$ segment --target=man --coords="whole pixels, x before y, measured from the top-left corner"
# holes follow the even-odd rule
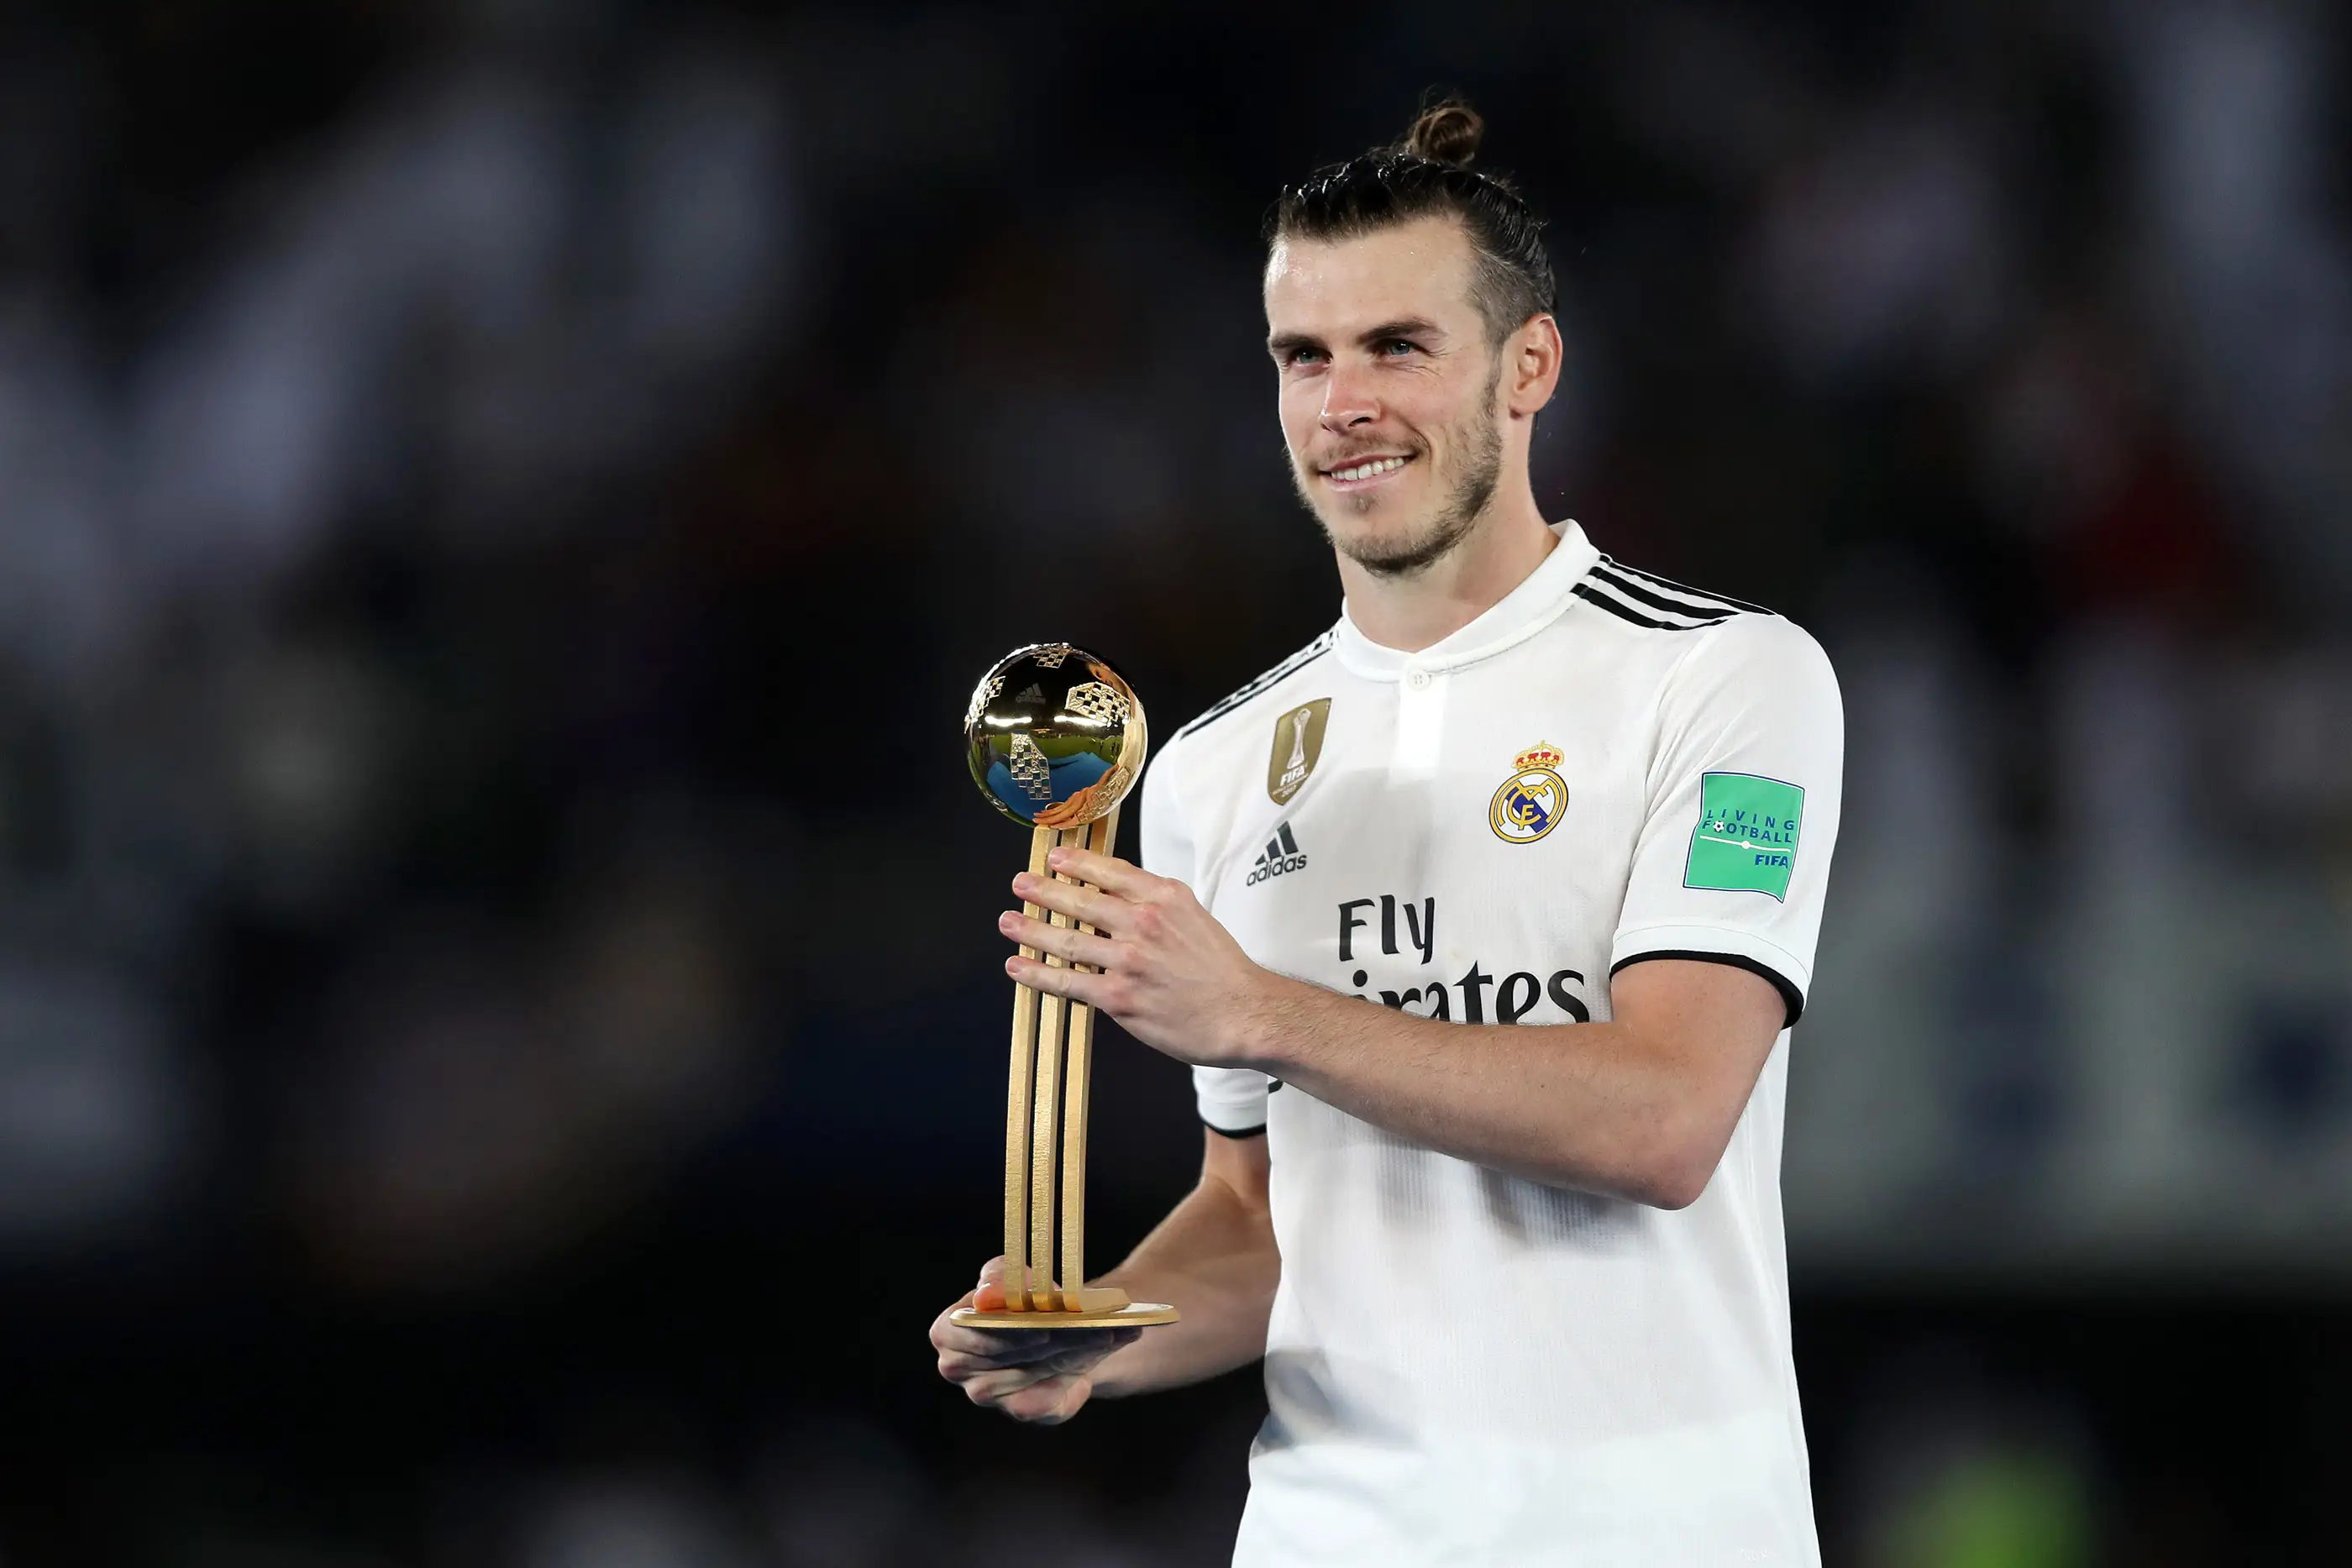
[[[1468,169],[1480,123],[1464,106],[1426,111],[1403,144],[1354,160],[1286,193],[1271,221],[1265,292],[1284,433],[1301,495],[1333,542],[1346,604],[1334,630],[1181,730],[1151,764],[1143,794],[1143,865],[1061,851],[1056,863],[1102,892],[1018,878],[1017,894],[1093,925],[1099,936],[1004,915],[1006,937],[1102,969],[1100,975],[1008,959],[1014,978],[1098,1005],[1143,1043],[1192,1064],[1207,1148],[1200,1185],[1105,1282],[1182,1307],[1181,1324],[1146,1331],[986,1333],[934,1324],[940,1370],[977,1401],[1028,1421],[1066,1420],[1087,1401],[1190,1384],[1262,1357],[1269,1402],[1234,1561],[1242,1564],[1816,1564],[1818,1559],[1790,1346],[1778,1176],[1789,1033],[1804,1002],[1839,808],[1843,721],[1833,674],[1812,640],[1778,615],[1619,566],[1537,509],[1527,469],[1533,421],[1555,391],[1563,354],[1538,223],[1507,185]],[[998,1262],[968,1301],[1002,1300]]]

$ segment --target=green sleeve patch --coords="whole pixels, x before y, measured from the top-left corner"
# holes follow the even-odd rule
[[[1702,776],[1702,817],[1693,831],[1685,867],[1685,886],[1695,889],[1759,892],[1778,900],[1785,899],[1798,850],[1804,799],[1802,787],[1757,775],[1710,771]]]

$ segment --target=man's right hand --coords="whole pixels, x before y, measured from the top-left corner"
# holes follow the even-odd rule
[[[1066,1420],[1083,1407],[1092,1392],[1092,1373],[1106,1357],[1141,1336],[1140,1327],[1094,1329],[980,1329],[959,1326],[950,1321],[951,1312],[980,1301],[991,1309],[1002,1307],[1003,1260],[1000,1256],[985,1264],[977,1288],[941,1313],[931,1326],[929,1339],[939,1354],[940,1375],[961,1386],[973,1404],[997,1408],[1019,1420],[1049,1425]]]

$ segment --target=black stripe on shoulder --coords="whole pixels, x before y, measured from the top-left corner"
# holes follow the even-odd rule
[[[1596,564],[1591,575],[1627,598],[1665,612],[1710,622],[1727,618],[1730,612],[1723,605],[1685,601],[1652,591],[1634,580],[1613,571],[1605,564]]]
[[[1579,582],[1572,591],[1575,595],[1626,622],[1647,629],[1680,631],[1696,630],[1713,625],[1728,617],[1729,612],[1702,621],[1695,622],[1672,622],[1655,619],[1642,613],[1605,593],[1596,591],[1590,582]]]
[[[1175,733],[1171,739],[1180,739],[1215,720],[1330,651],[1336,641],[1336,627],[1282,663],[1257,676],[1215,704]]]
[[[1645,583],[1682,596],[1707,601],[1734,610],[1769,615],[1778,613],[1766,607],[1736,599],[1709,590],[1695,588],[1633,567],[1603,555],[1601,559],[1601,562],[1622,572],[1642,580]]]

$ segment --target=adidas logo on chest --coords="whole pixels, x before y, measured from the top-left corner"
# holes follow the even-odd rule
[[[1244,880],[1244,886],[1253,886],[1276,876],[1304,869],[1307,863],[1307,857],[1300,848],[1288,823],[1285,821],[1278,828],[1276,836],[1269,840]]]

